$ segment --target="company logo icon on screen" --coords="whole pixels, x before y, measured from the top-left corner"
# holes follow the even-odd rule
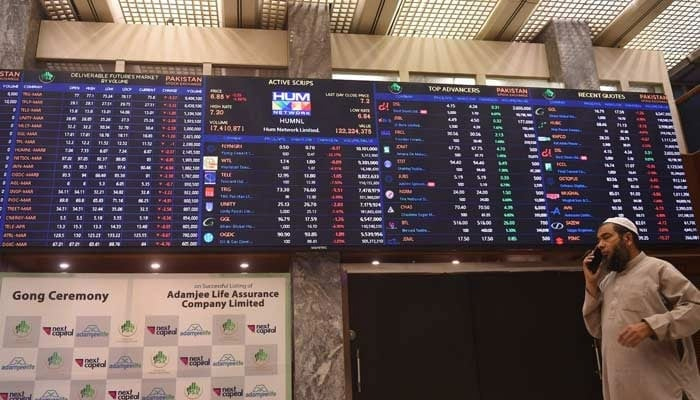
[[[311,94],[308,92],[276,92],[272,92],[272,111],[273,115],[286,116],[311,116]]]

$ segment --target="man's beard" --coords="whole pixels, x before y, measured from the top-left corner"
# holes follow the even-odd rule
[[[630,254],[628,250],[623,245],[621,241],[615,248],[612,253],[609,257],[607,261],[607,269],[611,271],[619,272],[624,270],[627,264],[630,260]]]

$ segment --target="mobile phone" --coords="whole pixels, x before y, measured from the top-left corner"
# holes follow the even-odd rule
[[[599,267],[599,266],[602,261],[602,254],[599,248],[596,247],[593,251],[593,260],[585,266],[593,273],[595,273]]]

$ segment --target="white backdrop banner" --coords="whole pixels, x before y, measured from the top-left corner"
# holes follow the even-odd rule
[[[285,274],[262,275],[61,275],[0,275],[0,400],[114,400],[247,399],[264,400],[291,399],[291,347],[289,277]]]

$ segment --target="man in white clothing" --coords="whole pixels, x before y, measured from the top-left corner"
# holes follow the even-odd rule
[[[632,221],[622,216],[606,219],[597,231],[597,246],[603,256],[601,266],[594,274],[588,267],[594,258],[592,253],[584,258],[583,265],[586,287],[583,314],[585,324],[590,334],[601,340],[603,369],[602,374],[604,399],[609,400],[700,400],[700,381],[692,336],[700,327],[700,291],[670,263],[647,255],[639,249],[638,229]]]

